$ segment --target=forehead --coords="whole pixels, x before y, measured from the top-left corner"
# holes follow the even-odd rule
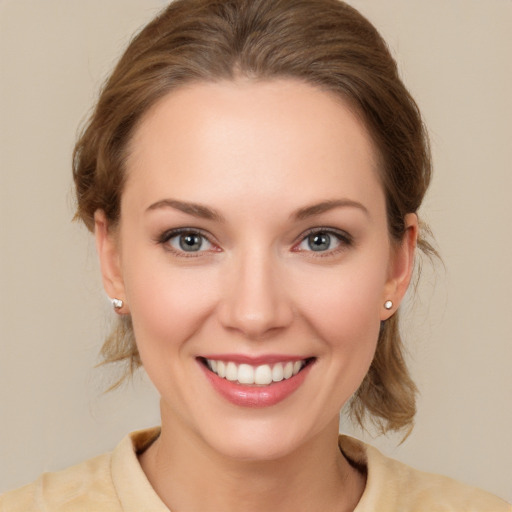
[[[142,119],[131,140],[126,168],[127,174],[126,193],[136,190],[138,195],[148,200],[159,200],[156,196],[168,194],[174,196],[193,193],[196,201],[201,202],[234,194],[284,201],[288,198],[305,203],[331,195],[356,196],[358,200],[375,201],[375,195],[382,196],[377,168],[378,160],[374,145],[362,121],[345,102],[333,94],[307,84],[292,80],[259,81],[242,80],[210,83],[195,83],[171,92],[151,108]]]

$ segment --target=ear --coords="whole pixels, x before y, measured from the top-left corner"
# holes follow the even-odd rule
[[[112,299],[116,298],[122,300],[124,304],[121,308],[115,310],[117,313],[124,314],[128,313],[128,307],[126,303],[124,283],[122,274],[121,263],[117,235],[109,226],[105,213],[101,210],[96,210],[94,217],[95,227],[94,231],[97,251],[99,258],[103,284],[105,290],[108,296]]]
[[[382,308],[381,320],[385,320],[394,314],[406,293],[411,279],[414,266],[414,258],[418,235],[418,220],[417,215],[412,213],[406,215],[404,220],[405,224],[405,230],[403,238],[400,244],[393,244],[392,248],[388,273],[388,279],[384,289],[383,304],[387,301],[391,301],[394,305],[389,309]]]

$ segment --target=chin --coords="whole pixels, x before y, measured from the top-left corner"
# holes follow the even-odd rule
[[[293,453],[298,448],[284,435],[280,434],[271,438],[265,435],[249,437],[241,437],[237,435],[227,437],[215,444],[218,452],[225,457],[234,460],[252,462],[264,462],[277,460],[285,458]]]
[[[314,433],[307,429],[304,424],[296,421],[292,422],[287,418],[283,421],[276,421],[276,419],[260,419],[259,420],[243,421],[228,425],[219,425],[210,429],[203,438],[204,442],[222,456],[235,460],[241,461],[262,462],[282,459],[291,456],[314,437]]]

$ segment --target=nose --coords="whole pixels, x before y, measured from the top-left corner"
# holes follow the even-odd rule
[[[283,277],[279,270],[279,263],[268,256],[253,253],[230,262],[230,267],[222,283],[222,298],[218,311],[220,321],[225,328],[239,332],[248,339],[263,339],[289,326],[293,318],[293,310],[290,298],[287,295]]]

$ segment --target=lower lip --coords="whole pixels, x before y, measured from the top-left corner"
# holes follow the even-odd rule
[[[298,389],[304,381],[311,368],[312,364],[309,364],[305,367],[296,375],[288,379],[265,386],[256,386],[244,385],[220,377],[211,371],[200,362],[199,363],[209,381],[215,390],[222,396],[234,405],[253,408],[260,408],[274,405],[284,400]]]

